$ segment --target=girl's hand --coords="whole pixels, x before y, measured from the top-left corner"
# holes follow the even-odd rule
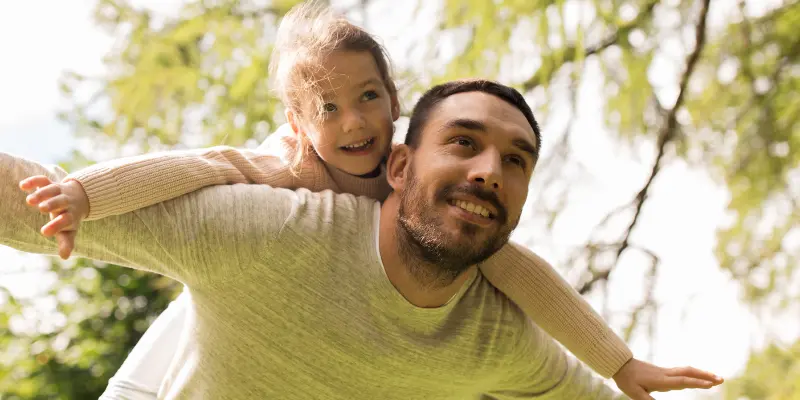
[[[722,383],[723,379],[711,373],[691,367],[673,368],[663,368],[635,359],[630,359],[613,377],[619,389],[634,400],[650,400],[655,399],[648,394],[655,391],[662,392],[686,389],[708,389]]]
[[[47,237],[55,236],[57,240],[59,249],[59,256],[63,259],[68,259],[75,245],[75,238],[81,221],[88,215],[89,205],[88,198],[81,184],[73,180],[54,184],[47,176],[33,176],[21,181],[18,186],[24,191],[31,193],[26,199],[27,204],[33,207],[37,207],[40,212],[50,214],[51,221],[41,228],[41,233]]]

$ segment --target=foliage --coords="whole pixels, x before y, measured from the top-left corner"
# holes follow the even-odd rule
[[[773,343],[760,352],[752,355],[742,375],[732,380],[725,385],[724,400],[791,400],[800,399],[800,340],[790,347],[782,347]]]
[[[8,322],[25,317],[22,332],[11,332],[0,329],[0,336],[2,363],[0,367],[0,399],[79,399],[98,398],[110,378],[149,325],[175,295],[177,285],[167,278],[147,273],[81,259],[71,263],[62,263],[53,259],[49,269],[56,283],[41,297],[34,299],[16,299],[12,296],[0,314],[1,327],[10,326]]]
[[[722,31],[717,44],[709,49],[703,75],[699,75],[697,92],[688,108],[691,114],[692,135],[687,134],[684,139],[687,148],[700,148],[716,173],[726,181],[731,192],[730,210],[735,217],[731,225],[721,230],[717,252],[721,265],[742,283],[750,300],[778,306],[785,306],[800,299],[800,291],[792,293],[791,286],[798,283],[800,255],[800,203],[800,125],[800,98],[797,94],[800,87],[800,38],[796,33],[800,18],[800,3],[794,1],[756,18],[745,18]]]

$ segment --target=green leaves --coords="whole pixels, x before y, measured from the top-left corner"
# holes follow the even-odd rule
[[[800,53],[800,41],[795,32],[800,19],[800,2],[787,3],[756,18],[745,18],[729,25],[717,35],[705,58],[698,87],[687,100],[687,109],[691,116],[692,126],[687,126],[691,133],[683,137],[683,155],[692,149],[700,149],[705,164],[726,182],[732,196],[728,208],[735,217],[735,221],[719,232],[719,244],[716,253],[722,266],[742,283],[748,300],[756,304],[779,306],[796,299],[788,286],[797,282],[800,277],[795,266],[800,256],[800,248],[781,240],[800,226],[800,209],[798,205],[798,192],[790,189],[791,172],[800,168],[800,127],[798,123],[800,76],[797,72]]]
[[[744,371],[741,376],[727,382],[723,385],[724,391],[724,399],[729,400],[751,399],[768,400],[788,400],[800,398],[800,340],[791,346],[782,346],[775,344],[771,344],[762,351],[752,354]]]
[[[100,266],[81,258],[73,264],[63,265],[55,259],[50,269],[59,276],[53,286],[47,289],[44,298],[53,299],[55,308],[51,310],[41,307],[41,299],[12,299],[17,306],[3,305],[0,322],[15,318],[21,318],[36,328],[30,333],[0,332],[0,341],[4,363],[0,363],[0,393],[21,398],[81,399],[98,397],[131,348],[145,331],[139,322],[153,320],[176,293],[179,286],[172,283],[166,288],[160,282],[169,280],[163,277],[114,266]],[[55,324],[55,331],[45,327]]]
[[[244,12],[239,9],[245,6],[237,2],[226,2],[210,8],[191,3],[185,6],[179,19],[155,25],[149,14],[135,9],[126,3],[105,1],[98,5],[98,15],[105,15],[104,21],[128,27],[124,45],[116,48],[105,58],[112,75],[104,81],[93,102],[77,103],[71,111],[79,134],[94,135],[99,133],[121,144],[136,144],[146,151],[153,147],[166,148],[179,144],[187,137],[192,137],[192,146],[223,144],[238,146],[254,135],[257,125],[264,123],[274,127],[273,119],[279,107],[267,84],[267,71],[270,29],[264,29],[264,24],[278,16],[270,12]],[[295,2],[282,2],[270,10],[288,10]],[[94,110],[101,103],[107,103],[111,115]],[[262,140],[267,132],[261,132],[256,139]],[[75,86],[64,85],[67,92]]]

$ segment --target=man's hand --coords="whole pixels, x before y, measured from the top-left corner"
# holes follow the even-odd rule
[[[67,259],[74,248],[76,235],[81,221],[88,215],[89,207],[88,198],[81,184],[74,180],[58,183],[52,182],[48,177],[39,175],[27,178],[19,182],[19,188],[27,192],[33,192],[25,199],[28,205],[38,208],[41,213],[50,213],[51,221],[41,228],[42,235],[49,237],[56,236],[59,249],[59,256],[63,259]]]
[[[721,384],[723,379],[711,373],[691,367],[671,368],[663,368],[638,360],[634,358],[628,361],[613,377],[619,389],[634,400],[653,400],[649,393],[654,391],[662,392],[685,389],[707,389]]]

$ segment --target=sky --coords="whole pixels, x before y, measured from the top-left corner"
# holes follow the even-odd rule
[[[716,228],[725,220],[726,190],[715,183],[704,173],[679,162],[666,168],[657,180],[634,238],[657,253],[662,259],[655,296],[661,307],[656,324],[654,343],[638,333],[630,343],[635,354],[644,359],[653,352],[650,361],[663,366],[693,365],[731,378],[744,366],[751,348],[761,346],[766,338],[789,341],[800,336],[797,313],[766,319],[756,319],[741,302],[739,288],[719,267],[713,255]],[[45,163],[53,163],[68,156],[78,143],[67,126],[58,121],[55,115],[63,103],[58,90],[58,78],[65,69],[96,75],[103,74],[102,57],[114,41],[96,28],[91,21],[92,0],[32,0],[25,2],[0,2],[0,52],[4,61],[0,69],[0,150]],[[548,260],[563,258],[563,250],[584,241],[593,224],[609,210],[629,200],[642,184],[654,155],[652,147],[645,142],[629,150],[614,145],[610,134],[602,129],[602,109],[595,96],[581,96],[586,99],[581,103],[576,121],[573,151],[591,174],[591,180],[575,192],[564,217],[550,237],[537,239],[531,246]],[[612,326],[622,326],[621,316],[639,301],[642,289],[641,280],[647,260],[630,251],[621,261],[615,274],[625,279],[614,279],[608,289],[607,307]],[[384,23],[372,23],[366,27],[384,39],[391,52],[404,53],[409,39],[402,28],[414,23],[410,12],[395,11]],[[0,245],[0,268],[5,272],[45,265],[42,257],[22,254]],[[3,285],[11,284],[16,294],[33,294],[46,283],[36,272],[4,274]],[[137,2],[167,12],[178,3],[148,0]],[[565,121],[556,116],[543,124],[543,132],[556,132]],[[694,393],[676,392],[656,395],[660,399],[693,399]],[[379,5],[370,10],[377,22],[389,9]],[[677,70],[665,61],[662,73],[675,75]],[[599,310],[603,307],[598,295],[589,299]],[[414,30],[416,37],[425,37],[426,29]],[[518,230],[523,238],[528,227],[524,222]],[[711,19],[721,19],[722,10],[716,9]],[[545,146],[555,142],[555,138],[545,136]],[[588,93],[599,88],[588,85],[582,89]]]

